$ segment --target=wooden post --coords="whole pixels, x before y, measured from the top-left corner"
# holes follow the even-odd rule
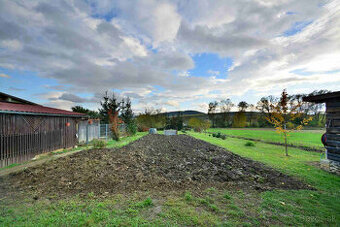
[[[108,138],[108,124],[105,124],[106,128],[105,126],[105,132],[106,142],[108,140],[107,136]]]
[[[88,132],[89,134],[88,122],[86,125],[86,144],[88,144],[89,140]]]
[[[287,136],[287,132],[286,131],[284,132],[285,142],[285,152],[286,156],[289,156],[288,153]],[[286,129],[286,123],[284,123],[284,130],[287,130]]]

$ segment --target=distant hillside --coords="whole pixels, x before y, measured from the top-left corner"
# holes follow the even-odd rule
[[[182,117],[200,116],[208,116],[207,114],[199,111],[191,110],[187,110],[183,111],[174,111],[162,113],[163,114],[169,117],[178,116],[178,114],[181,114]],[[258,116],[262,114],[259,112],[250,111],[248,112],[246,111],[245,113],[248,118],[249,115],[254,116]],[[228,113],[226,114],[232,116],[237,113],[237,111],[233,111]],[[213,115],[219,116],[223,115],[223,113],[216,113]]]
[[[183,117],[187,116],[191,116],[196,115],[194,116],[201,115],[206,115],[205,113],[193,110],[187,110],[183,111],[175,111],[162,113],[165,115],[169,117],[178,116],[179,114]]]

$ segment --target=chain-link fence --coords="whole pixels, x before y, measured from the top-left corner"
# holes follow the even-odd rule
[[[108,140],[112,138],[111,126],[113,125],[109,124],[100,124],[99,122],[91,123],[91,124],[87,122],[80,122],[78,127],[78,139],[79,143],[88,143],[92,141],[94,139],[103,139]]]

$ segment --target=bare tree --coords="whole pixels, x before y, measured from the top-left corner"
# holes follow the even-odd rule
[[[231,123],[231,118],[230,114],[231,110],[234,106],[234,105],[230,99],[229,98],[227,99],[221,100],[219,106],[220,104],[220,112],[222,113],[223,123],[225,124],[227,121],[227,125],[228,127]]]
[[[256,106],[257,110],[258,110],[264,115],[268,117],[270,117],[270,116],[273,111],[273,104],[275,104],[276,103],[278,99],[276,97],[269,95],[271,96],[263,97],[259,101]]]
[[[246,102],[244,101],[240,101],[242,102],[239,102],[238,107],[240,112],[245,112],[246,110],[249,106],[250,105]]]
[[[216,125],[216,111],[218,106],[218,102],[216,101],[212,102],[210,102],[208,108],[208,116],[212,123],[212,127],[215,127]]]

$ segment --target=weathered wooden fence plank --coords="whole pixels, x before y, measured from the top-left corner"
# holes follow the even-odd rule
[[[77,144],[76,131],[76,119],[69,117],[63,117],[47,116],[43,117],[39,116],[27,116],[16,114],[0,114],[0,168],[7,166],[13,163],[17,163],[26,161],[39,154],[57,149],[71,147]]]

